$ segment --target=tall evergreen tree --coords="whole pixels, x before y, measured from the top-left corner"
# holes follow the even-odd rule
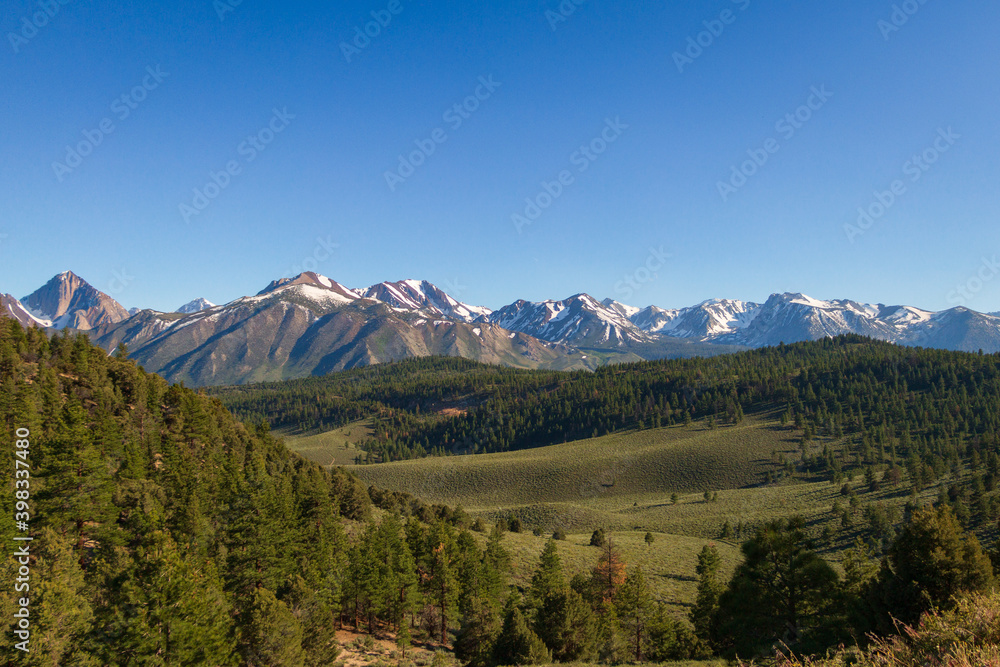
[[[568,587],[564,587],[559,591],[547,596],[536,613],[535,631],[552,653],[553,659],[562,662],[584,661],[592,659],[596,654],[596,623],[592,609],[578,592]]]
[[[95,665],[99,664],[87,650],[87,639],[93,620],[93,612],[85,587],[84,576],[70,542],[50,528],[45,528],[33,543],[37,559],[33,568],[30,594],[32,621],[32,649],[19,663],[49,667]]]
[[[696,570],[698,578],[697,597],[689,616],[694,628],[695,634],[704,641],[709,641],[711,634],[711,623],[717,612],[720,597],[724,589],[723,585],[719,580],[719,569],[721,561],[717,548],[713,545],[705,545],[699,554]]]
[[[803,530],[804,522],[800,519],[770,522],[742,547],[744,561],[737,568],[727,588],[720,598],[718,611],[711,625],[713,644],[726,653],[748,657],[768,648],[779,639],[790,647],[809,650],[831,645],[840,638],[842,627],[838,575],[813,549]]]
[[[542,640],[538,636],[528,625],[521,611],[519,601],[516,596],[512,596],[507,605],[503,624],[498,637],[493,647],[493,663],[499,665],[521,665],[542,664],[551,662],[552,656]]]
[[[532,577],[527,597],[527,603],[534,609],[539,609],[547,598],[562,591],[566,586],[561,562],[555,540],[549,539],[545,544],[539,559],[539,563]]]
[[[470,667],[493,667],[494,645],[501,630],[502,619],[495,602],[489,598],[472,598],[470,609],[463,616],[460,629],[457,634],[454,647],[456,657]]]
[[[620,621],[630,639],[631,647],[635,661],[641,660],[647,626],[655,608],[653,599],[646,579],[641,568],[634,568],[627,576],[618,594],[617,608]]]
[[[250,618],[244,633],[242,650],[246,667],[304,667],[305,657],[302,647],[302,628],[287,606],[266,588],[260,588],[254,594],[252,605],[249,610]]]
[[[892,630],[894,618],[909,624],[915,623],[922,613],[934,607],[949,608],[956,593],[988,590],[995,581],[991,562],[974,535],[963,530],[955,515],[948,506],[938,508],[926,508],[915,512],[891,547],[878,578],[871,589],[869,600],[874,610],[879,629]]]

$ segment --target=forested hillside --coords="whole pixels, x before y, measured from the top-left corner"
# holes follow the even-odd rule
[[[424,359],[277,384],[252,385],[218,390],[217,396],[239,416],[267,420],[274,426],[327,429],[368,417],[374,421],[373,438],[364,445],[374,462],[429,455],[506,451],[549,445],[624,430],[653,428],[705,418],[709,424],[739,423],[749,413],[774,411],[800,435],[803,456],[798,467],[778,461],[775,472],[802,472],[836,481],[850,471],[887,477],[887,481],[898,484],[904,471],[917,490],[927,487],[951,472],[967,469],[973,474],[948,493],[963,521],[976,514],[982,521],[994,515],[991,507],[976,505],[983,494],[996,488],[1000,466],[1000,356],[902,347],[856,336],[844,337],[762,349],[709,359],[667,360],[602,368],[595,372],[562,373],[500,369],[462,360]],[[809,445],[818,435],[828,439],[821,448]]]
[[[9,455],[1,473],[6,508],[0,516],[0,536],[10,553],[13,536],[32,535],[30,588],[31,650],[17,664],[48,665],[200,664],[211,665],[329,665],[339,651],[333,639],[343,599],[351,589],[346,569],[351,546],[343,528],[370,515],[369,493],[349,476],[325,470],[294,455],[263,428],[248,427],[235,420],[220,403],[140,370],[129,360],[109,356],[81,335],[48,337],[38,329],[23,329],[14,320],[0,320],[0,444]],[[0,597],[5,626],[0,641],[4,657],[15,656],[12,594]],[[28,531],[13,524],[15,473],[19,499],[29,496]],[[12,586],[18,562],[8,556],[2,563],[4,584]],[[429,521],[434,516],[415,503]]]

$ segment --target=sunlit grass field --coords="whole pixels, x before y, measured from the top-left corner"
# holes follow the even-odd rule
[[[693,494],[709,490],[746,488],[762,483],[766,471],[773,468],[769,460],[774,450],[795,450],[794,433],[762,419],[746,419],[741,425],[709,429],[703,425],[679,426],[610,435],[541,448],[474,456],[429,458],[371,466],[348,466],[365,482],[386,488],[409,492],[429,502],[460,504],[471,510],[559,502],[585,503],[591,499],[610,497],[652,497],[674,493]],[[301,446],[297,438],[287,442],[296,451]]]
[[[305,458],[324,466],[352,466],[359,455],[364,458],[366,453],[358,448],[358,444],[371,436],[371,425],[367,422],[356,422],[347,426],[326,432],[302,434],[291,434],[291,430],[275,431],[275,435],[282,437],[290,448]]]
[[[558,529],[566,532],[567,540],[557,542],[568,576],[591,569],[600,552],[589,544],[592,531],[603,527],[630,565],[643,567],[657,596],[681,615],[693,601],[696,589],[695,568],[697,554],[705,544],[714,543],[722,554],[725,578],[740,560],[739,543],[757,527],[773,519],[803,516],[821,554],[834,561],[866,528],[862,507],[876,502],[899,509],[909,498],[909,485],[869,492],[860,475],[847,484],[861,503],[852,511],[853,525],[846,527],[832,510],[835,503],[850,507],[838,484],[799,477],[767,483],[766,474],[779,468],[772,462],[775,452],[793,461],[799,457],[799,430],[781,426],[775,414],[748,416],[741,424],[710,427],[703,422],[606,436],[535,449],[460,457],[438,457],[376,465],[350,465],[358,454],[357,443],[367,437],[368,427],[362,422],[320,435],[286,436],[288,447],[324,465],[343,465],[368,485],[409,493],[425,501],[460,507],[491,525],[497,519],[519,518],[523,532],[507,534],[506,544],[514,559],[516,584],[527,585],[545,541]],[[937,487],[924,490],[922,500],[927,503],[936,497]],[[820,439],[810,446],[839,445],[833,439]],[[654,534],[654,543],[648,546],[643,538],[648,530]]]

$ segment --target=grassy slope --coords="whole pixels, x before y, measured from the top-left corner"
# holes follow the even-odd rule
[[[547,536],[556,528],[564,528],[569,538],[558,545],[569,575],[589,569],[597,559],[597,550],[588,546],[591,531],[602,526],[621,548],[628,564],[642,564],[658,597],[680,613],[692,602],[695,592],[694,569],[697,553],[705,543],[716,543],[723,557],[726,577],[739,559],[738,539],[719,540],[723,523],[758,525],[774,518],[803,515],[817,539],[825,526],[833,532],[832,539],[817,542],[823,554],[836,560],[866,524],[860,510],[855,513],[855,527],[844,530],[830,509],[837,500],[847,507],[839,487],[827,482],[792,481],[763,485],[764,472],[775,469],[770,456],[777,450],[793,461],[799,457],[798,430],[781,427],[774,414],[750,415],[741,425],[708,428],[702,423],[605,436],[536,449],[461,457],[433,458],[366,466],[346,466],[367,484],[410,493],[427,501],[463,506],[470,514],[488,519],[518,516],[526,532],[507,536],[506,543],[515,560],[515,578],[522,586],[529,580]],[[319,436],[286,436],[288,446],[315,460],[352,461],[357,450],[344,448],[349,440],[362,437],[366,425],[359,423]],[[908,498],[908,486],[868,493],[860,477],[851,484],[864,504],[881,503],[902,506]],[[703,490],[717,492],[716,502],[705,502]],[[936,497],[936,487],[924,491],[925,503]],[[648,529],[656,538],[651,547],[642,540]],[[836,444],[832,439],[819,439],[813,447]],[[530,534],[536,526],[544,532],[540,538]],[[678,493],[678,504],[671,504],[672,493]]]
[[[770,467],[771,451],[795,449],[794,432],[778,428],[770,419],[746,419],[742,425],[709,429],[702,425],[678,426],[605,436],[542,448],[473,456],[434,458],[349,468],[366,482],[386,488],[407,491],[428,501],[463,505],[468,511],[546,503],[586,504],[597,498],[669,497],[672,492],[693,493],[709,489],[735,489],[759,484]],[[285,441],[295,450],[299,446],[296,438]]]
[[[517,515],[528,529],[587,531],[599,526],[614,530],[650,530],[702,538],[716,538],[726,520],[734,527],[739,523],[758,524],[774,518],[800,514],[812,521],[817,535],[824,522],[839,527],[829,509],[840,496],[839,489],[828,482],[787,481],[780,484],[763,485],[763,472],[776,468],[770,461],[772,452],[781,452],[792,462],[799,456],[796,430],[781,427],[771,414],[749,416],[742,424],[709,429],[702,423],[612,435],[536,449],[461,457],[439,457],[367,466],[346,466],[367,484],[410,493],[427,501],[463,506],[470,513],[488,518]],[[345,449],[346,431],[361,438],[364,424],[354,424],[326,435],[285,437],[288,446],[315,460],[352,460],[355,450]],[[903,504],[907,498],[905,489],[886,489],[869,495],[858,478],[853,485],[863,501]],[[717,502],[704,502],[703,490],[718,492]],[[813,447],[820,448],[833,440],[819,438]],[[669,499],[674,492],[680,497],[676,506]],[[925,491],[927,499],[933,498],[937,489]]]
[[[283,437],[289,448],[306,458],[324,466],[334,465],[343,466],[352,465],[359,454],[364,458],[367,454],[356,446],[371,435],[371,425],[366,421],[353,423],[344,427],[320,433],[294,434],[292,429],[275,430],[275,435]]]

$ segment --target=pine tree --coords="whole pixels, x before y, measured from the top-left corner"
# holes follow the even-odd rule
[[[458,617],[459,586],[454,561],[454,540],[449,526],[443,522],[439,522],[435,530],[431,533],[427,557],[425,589],[428,596],[439,609],[440,621],[440,642],[446,645],[449,623]]]
[[[561,662],[582,661],[591,659],[595,654],[596,649],[594,616],[590,607],[578,592],[565,586],[563,589],[546,597],[536,614],[535,631],[552,653],[553,659]]]
[[[592,591],[597,597],[596,603],[607,604],[613,602],[626,577],[625,564],[618,551],[613,546],[612,541],[608,540],[602,549],[602,553],[596,565],[591,571]]]
[[[527,596],[527,604],[537,610],[549,596],[554,595],[562,591],[566,585],[561,563],[555,541],[551,539],[546,542],[540,557],[538,566],[534,572]]]
[[[243,642],[241,649],[247,667],[304,667],[305,658],[302,648],[302,628],[286,605],[265,588],[260,588],[255,592],[249,612],[250,616],[248,624],[243,634]]]
[[[103,664],[143,660],[145,656],[161,655],[165,661],[186,664],[209,664],[230,665],[235,663],[232,618],[229,604],[222,592],[222,583],[212,565],[197,566],[182,555],[166,533],[158,531],[144,537],[135,547],[133,555],[120,548],[104,549],[95,564],[95,577],[109,593],[96,607],[93,637]]]
[[[30,594],[32,621],[31,653],[24,655],[23,664],[57,667],[63,665],[94,665],[99,664],[86,651],[86,639],[93,621],[93,612],[85,590],[84,574],[70,544],[50,528],[45,528],[32,544],[37,560],[33,568]]]
[[[657,604],[656,611],[648,623],[645,656],[648,661],[673,661],[707,657],[708,653],[688,627],[673,617],[669,612],[665,604]]]
[[[598,658],[603,664],[617,664],[629,659],[629,646],[622,634],[617,612],[613,601],[603,605],[597,617],[595,633],[596,637],[596,650]]]
[[[711,635],[711,623],[717,612],[719,599],[724,589],[723,585],[718,579],[718,573],[721,561],[717,548],[713,545],[705,545],[699,554],[696,569],[698,580],[697,595],[694,606],[689,615],[697,637],[707,642]]]
[[[478,598],[474,598],[471,603],[471,608],[463,617],[460,628],[457,634],[454,647],[456,657],[470,667],[493,667],[493,647],[501,629],[501,620],[499,612],[493,600]]]
[[[309,667],[323,667],[334,662],[340,651],[334,631],[334,616],[333,611],[321,595],[311,588],[302,576],[295,576],[289,588],[288,605],[293,617],[298,621],[302,629],[302,638],[301,645],[305,654],[305,664]]]
[[[641,568],[635,568],[627,576],[617,596],[617,609],[620,621],[630,639],[635,661],[641,660],[644,635],[646,631],[648,621],[654,610],[654,603],[648,584]]]
[[[804,522],[800,519],[770,522],[742,547],[744,561],[737,568],[728,587],[720,597],[718,610],[711,624],[713,644],[728,654],[751,656],[779,639],[791,647],[822,648],[839,640],[842,622],[838,593],[839,583],[837,573],[814,552],[803,530]]]
[[[532,629],[528,626],[520,609],[515,595],[508,602],[502,627],[493,648],[493,663],[499,665],[525,665],[550,663],[553,658],[544,643]]]
[[[892,617],[911,624],[916,622],[922,613],[933,607],[951,608],[954,594],[988,590],[995,582],[991,562],[974,535],[964,531],[950,508],[946,505],[939,508],[926,508],[915,512],[891,547],[877,583],[872,588],[870,601],[881,628],[888,628],[893,624]]]

